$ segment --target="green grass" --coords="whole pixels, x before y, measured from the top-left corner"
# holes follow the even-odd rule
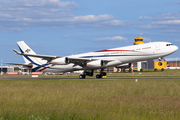
[[[117,120],[155,120],[159,119],[168,120],[180,120],[180,81],[155,81],[157,80],[150,81],[140,80],[137,82],[130,80],[126,81],[121,80],[109,81],[107,79],[98,81],[92,80],[27,80],[16,81],[10,80],[0,80],[0,120],[10,120],[14,119],[21,120],[73,120],[108,120],[112,119]]]

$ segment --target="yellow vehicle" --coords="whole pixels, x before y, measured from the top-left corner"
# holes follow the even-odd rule
[[[154,64],[154,70],[155,68],[158,69],[162,69],[162,68],[166,69],[167,67],[167,61],[160,61],[162,62],[158,61],[155,61]]]

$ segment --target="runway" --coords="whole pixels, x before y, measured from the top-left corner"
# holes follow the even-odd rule
[[[0,80],[102,80],[102,81],[106,80],[104,81],[109,80],[137,80],[135,79],[140,80],[180,80],[180,78],[104,78],[100,79],[92,78],[81,79],[77,78],[48,78],[50,77],[46,78],[18,78],[14,77],[16,78],[0,78]]]

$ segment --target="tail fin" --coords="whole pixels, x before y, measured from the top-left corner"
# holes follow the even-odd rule
[[[45,64],[46,62],[47,61],[40,59],[42,58],[31,57],[27,56],[23,56],[24,60],[26,64],[30,64],[31,63],[38,66],[39,65]],[[36,55],[36,54],[24,41],[20,41],[18,42],[17,43],[19,48],[21,52],[22,53],[31,54]]]

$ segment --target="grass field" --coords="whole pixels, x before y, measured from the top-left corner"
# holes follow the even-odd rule
[[[133,80],[112,80],[110,81],[106,80],[51,80],[11,80],[0,80],[0,120],[67,120],[132,120],[180,120],[180,81],[169,80],[169,81],[157,81],[139,80],[137,83]]]

